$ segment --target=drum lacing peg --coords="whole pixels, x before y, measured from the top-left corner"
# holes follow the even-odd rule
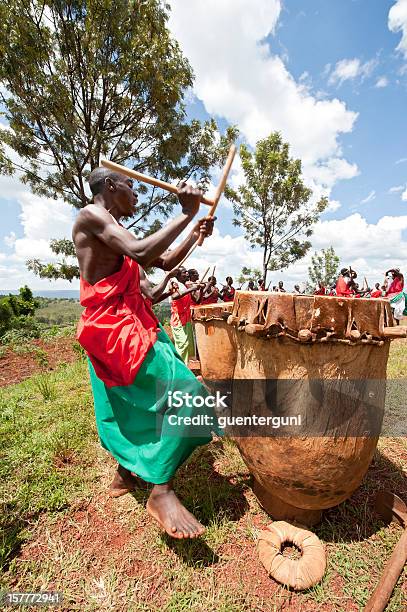
[[[266,332],[263,325],[255,324],[251,323],[253,324],[249,324],[245,325],[244,331],[249,335],[255,336]]]
[[[239,325],[239,318],[235,316],[231,315],[227,318],[227,324],[230,325]]]
[[[361,336],[361,335],[360,331],[356,329],[352,329],[350,332],[350,336],[352,340],[356,341],[360,340]]]
[[[301,342],[309,342],[312,338],[312,333],[310,330],[306,329],[300,329],[298,333],[298,338],[300,341]]]

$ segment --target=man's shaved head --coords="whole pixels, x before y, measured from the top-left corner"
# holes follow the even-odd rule
[[[91,172],[88,181],[93,197],[103,192],[105,185],[105,179],[109,178],[113,181],[123,180],[120,174],[103,167],[97,167]]]

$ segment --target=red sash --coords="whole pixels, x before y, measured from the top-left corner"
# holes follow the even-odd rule
[[[183,326],[187,323],[191,321],[191,309],[192,301],[191,294],[188,294],[182,297],[171,301],[171,315],[170,324],[172,327],[176,327]]]
[[[97,375],[108,387],[117,386],[126,386],[132,384],[147,353],[156,341],[158,322],[148,303],[144,299],[140,291],[140,277],[138,263],[126,256],[119,271],[91,285],[81,277],[80,282],[80,304],[85,307],[77,328],[77,339],[88,355]]]

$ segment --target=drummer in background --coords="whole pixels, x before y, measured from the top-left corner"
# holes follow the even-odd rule
[[[263,278],[259,280],[259,284],[258,289],[260,291],[266,291],[266,288],[265,279]]]
[[[318,282],[318,286],[314,292],[314,295],[326,295],[326,289],[322,282]]]
[[[407,314],[406,301],[406,295],[404,292],[404,278],[399,269],[390,269],[386,274],[386,276],[390,273],[392,280],[386,291],[386,297],[390,300],[390,304],[392,309],[394,318],[396,319],[397,325],[399,325],[399,321],[403,318],[405,311]]]
[[[199,272],[195,269],[188,269],[188,276],[189,280],[185,284],[186,288],[190,288],[194,285],[199,285]],[[205,285],[202,283],[199,288],[191,293],[191,298],[194,305],[199,305],[202,297],[202,292]]]
[[[353,297],[353,291],[350,287],[352,281],[350,271],[346,268],[342,268],[339,276],[337,280],[335,289],[337,297]]]
[[[381,286],[380,288],[380,283],[376,283],[375,286],[375,290],[371,292],[371,298],[380,298],[383,296],[383,292]]]
[[[386,296],[391,298],[403,291],[404,287],[404,278],[399,269],[392,269],[386,272],[386,276],[389,275],[391,276],[391,282],[386,292]]]
[[[283,281],[279,281],[278,286],[278,292],[286,292],[286,291],[283,285]]]
[[[257,291],[257,286],[256,288],[254,281],[249,279],[248,286],[247,290],[250,291]]]
[[[295,294],[299,294],[301,295],[302,293],[300,289],[300,287],[297,283],[295,286],[294,284],[294,292]]]
[[[217,303],[219,295],[219,291],[216,285],[216,281],[217,283],[216,277],[212,276],[208,278],[208,282],[203,290],[202,296],[199,304],[205,305]]]
[[[233,278],[229,276],[227,277],[226,278],[226,285],[223,286],[220,292],[220,295],[221,301],[226,302],[232,302],[234,299],[235,292],[235,288],[233,286]]]
[[[185,284],[189,281],[188,272],[184,267],[180,267],[176,276],[178,283],[173,281],[170,285],[171,295],[171,317],[170,322],[175,346],[178,353],[187,366],[190,358],[195,355],[195,349],[192,324],[191,308],[192,302],[191,293],[197,289],[197,285],[192,285],[188,289]],[[182,284],[186,287],[185,291],[180,290],[178,282]]]

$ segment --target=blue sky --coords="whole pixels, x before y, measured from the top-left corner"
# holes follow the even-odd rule
[[[251,146],[277,128],[291,144],[293,153],[304,161],[304,176],[317,196],[328,195],[331,205],[315,229],[313,251],[332,245],[346,264],[351,263],[372,282],[380,279],[385,268],[397,265],[407,271],[407,0],[205,0],[170,0],[172,10],[169,26],[192,65],[196,76],[188,107],[188,117],[215,117],[221,131],[229,123],[238,124],[244,141]],[[26,281],[34,288],[50,288],[48,281],[40,281],[25,270],[24,261],[29,256],[49,257],[48,238],[69,236],[73,213],[64,202],[54,203],[51,219],[47,203],[31,195],[17,180],[3,177],[0,181],[2,215],[0,223],[0,288],[15,288]],[[219,276],[237,275],[242,265],[259,266],[262,254],[251,251],[238,230],[232,226],[232,211],[224,200],[219,208],[216,233],[189,263],[199,268],[216,264]],[[270,276],[276,281],[283,277],[289,286],[307,279],[309,256],[288,270]],[[231,180],[237,186],[242,178],[237,160]],[[61,282],[59,288],[77,286]]]

